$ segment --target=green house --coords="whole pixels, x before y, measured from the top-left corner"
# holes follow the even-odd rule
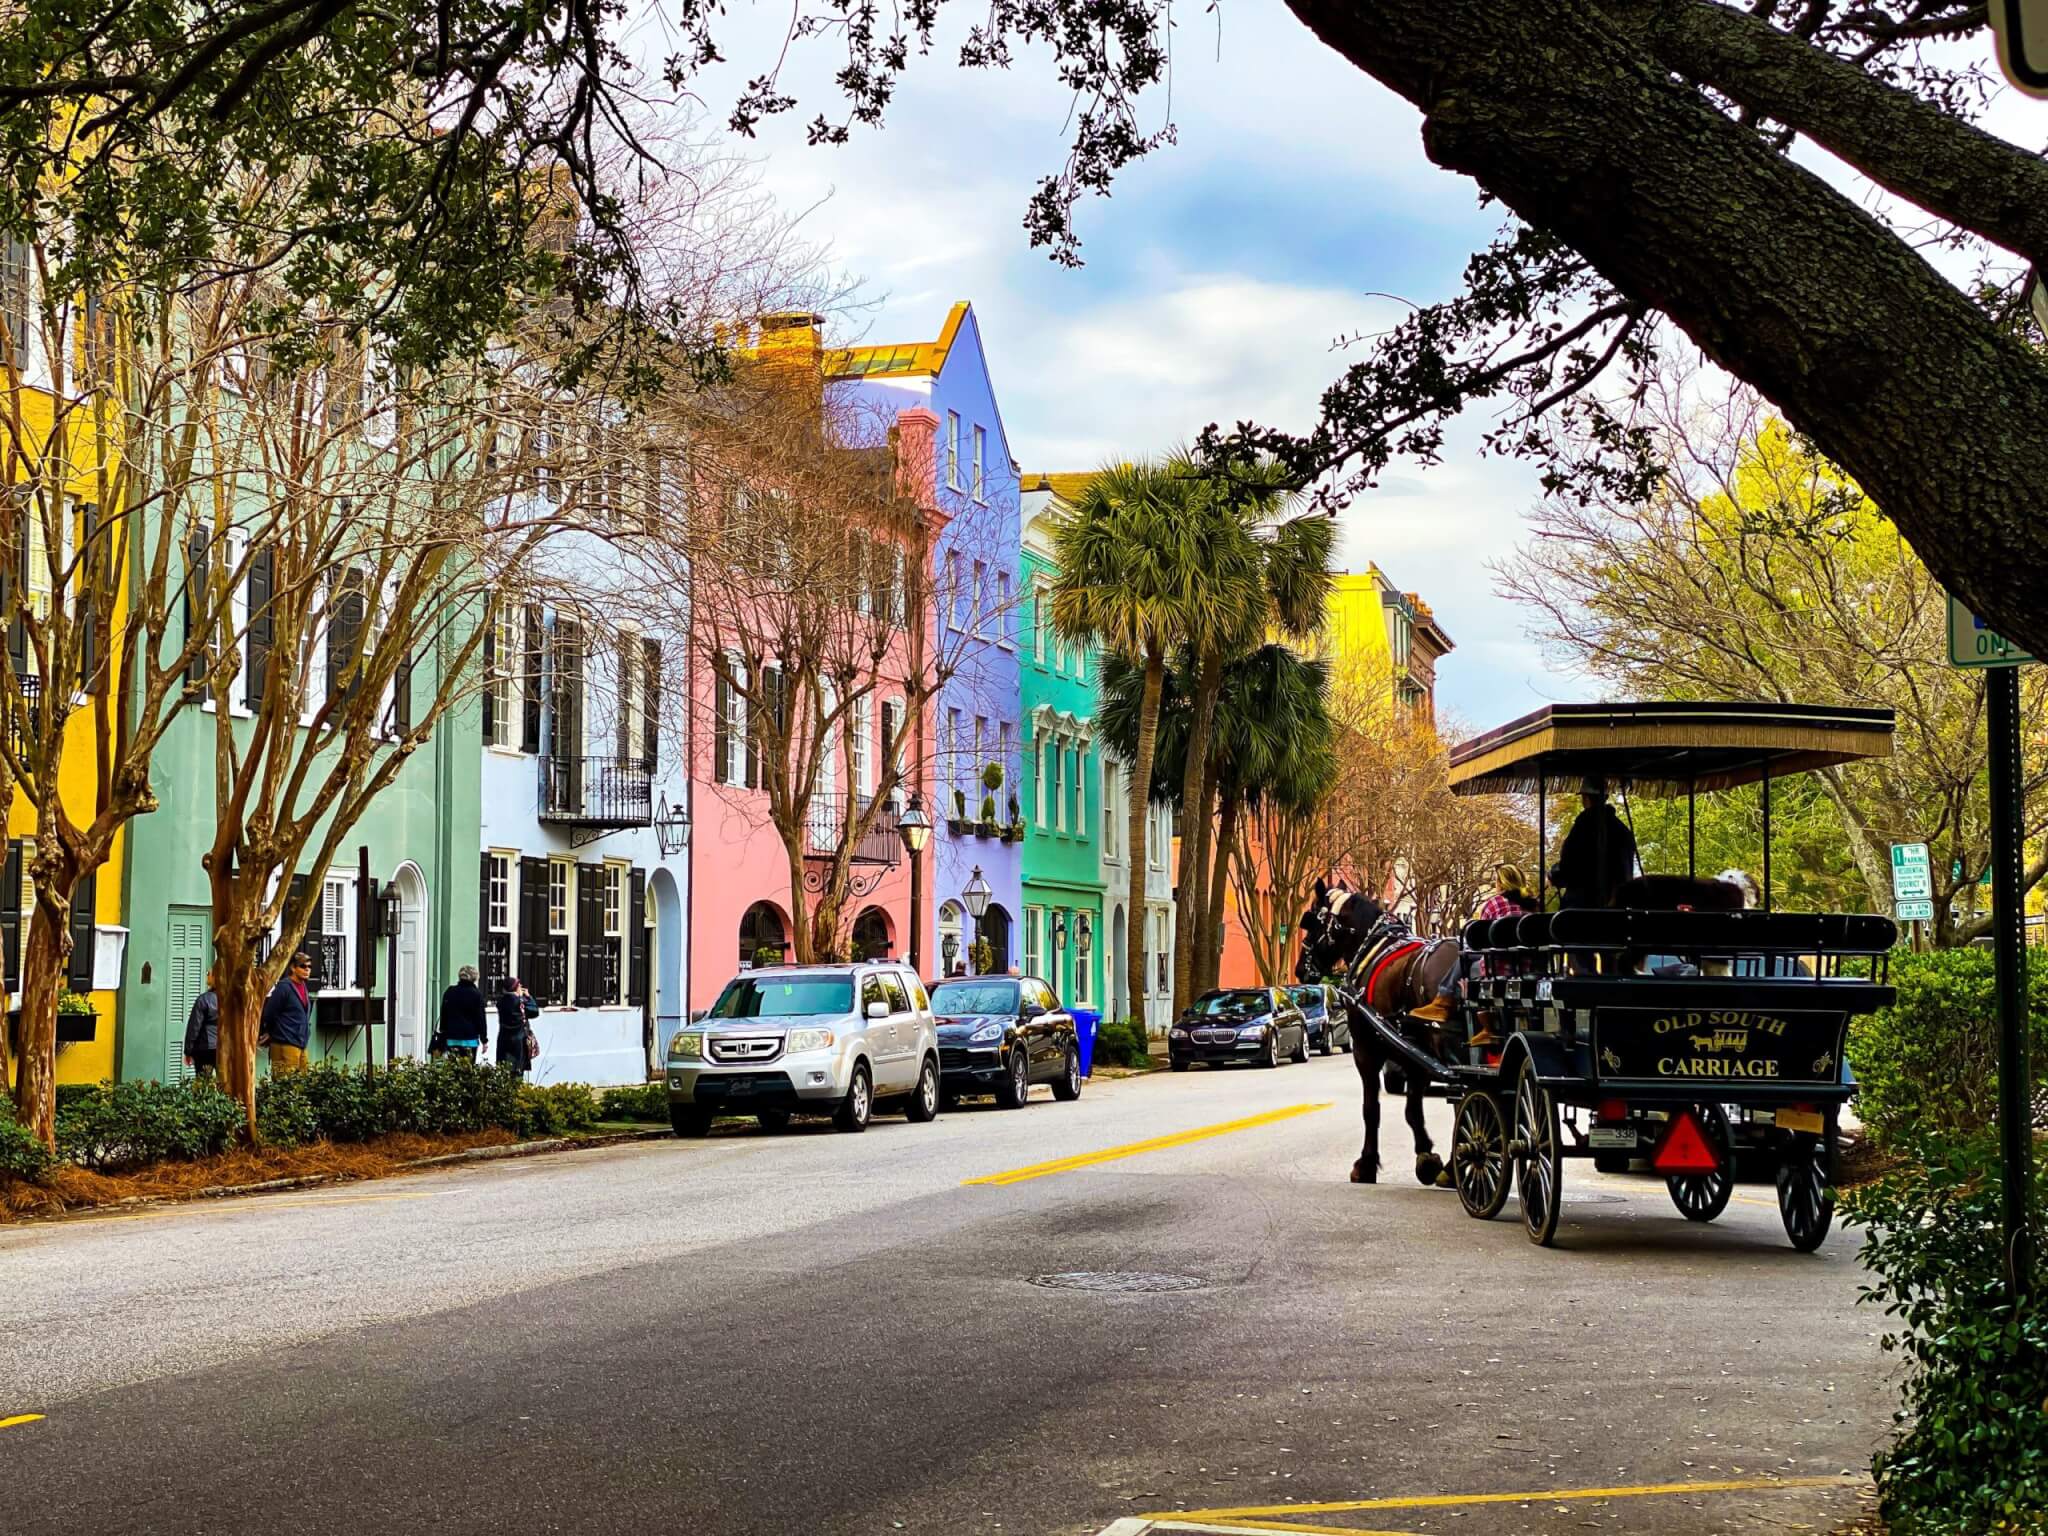
[[[1104,815],[1101,749],[1094,739],[1097,657],[1063,645],[1050,629],[1048,592],[1055,573],[1050,532],[1058,500],[1048,477],[1025,475],[1022,482],[1020,681],[1023,742],[1020,794],[1026,827],[1022,872],[1023,914],[1022,969],[1050,980],[1064,1003],[1077,1008],[1102,1010],[1109,935],[1105,924],[1100,842]]]

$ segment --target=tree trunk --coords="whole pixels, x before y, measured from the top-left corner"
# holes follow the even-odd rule
[[[216,940],[213,974],[218,1006],[218,1072],[222,1091],[242,1105],[250,1138],[255,1139],[257,1070],[256,1062],[264,993],[253,946]],[[173,1027],[182,1027],[182,1021],[172,1020]]]
[[[1211,836],[1210,807],[1213,798],[1210,747],[1224,661],[1219,651],[1209,650],[1200,655],[1192,700],[1192,714],[1181,796],[1182,833],[1176,880],[1178,903],[1175,928],[1176,942],[1173,970],[1173,1008],[1177,1015],[1191,1003],[1205,926],[1214,919],[1209,905]]]
[[[22,1040],[14,1099],[16,1120],[52,1150],[55,1146],[54,1117],[54,1072],[57,1004],[70,946],[67,901],[61,913],[53,913],[51,906],[39,898],[34,907],[24,949],[20,1015]]]
[[[800,823],[793,835],[788,829],[781,829],[789,868],[790,915],[790,939],[794,952],[792,959],[799,964],[811,963],[815,955],[811,916],[807,910],[803,876],[803,845],[804,831]]]
[[[1128,878],[1127,905],[1132,933],[1127,942],[1127,988],[1133,1014],[1142,1024],[1146,1019],[1146,945],[1138,934],[1149,931],[1146,885],[1149,862],[1145,833],[1149,789],[1165,675],[1164,653],[1156,649],[1146,654],[1136,755],[1131,765],[1128,805]]]
[[[2038,653],[2048,653],[2048,615],[2037,574],[2048,566],[2048,521],[2038,515],[2039,487],[2048,481],[2048,371],[2019,331],[2003,329],[1908,245],[1814,171],[1771,149],[1753,127],[1718,112],[1648,49],[1630,46],[1604,14],[1578,0],[1288,0],[1293,12],[1331,47],[1422,109],[1424,149],[1437,164],[1469,175],[1526,221],[1569,242],[1627,297],[1669,315],[1713,361],[1761,391],[1873,497],[1943,584],[1995,627]],[[1952,159],[1947,172],[1960,182],[2000,176],[2013,153]]]
[[[1203,927],[1200,932],[1193,988],[1197,991],[1213,989],[1220,985],[1220,966],[1225,940],[1226,880],[1238,821],[1241,814],[1242,796],[1238,786],[1231,781],[1222,790],[1213,849],[1212,867]]]

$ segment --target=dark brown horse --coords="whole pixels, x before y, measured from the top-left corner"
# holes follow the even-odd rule
[[[1396,1059],[1369,1022],[1358,1016],[1360,1002],[1397,1028],[1406,1015],[1432,998],[1460,961],[1456,940],[1420,940],[1369,896],[1317,882],[1314,903],[1302,919],[1302,942],[1296,970],[1301,981],[1331,979],[1353,1009],[1353,1055],[1363,1090],[1364,1143],[1350,1176],[1354,1183],[1376,1183],[1379,1170],[1380,1093],[1383,1069]],[[1445,1172],[1426,1128],[1423,1113],[1423,1082],[1405,1071],[1405,1120],[1415,1136],[1417,1178],[1424,1184],[1442,1184]]]

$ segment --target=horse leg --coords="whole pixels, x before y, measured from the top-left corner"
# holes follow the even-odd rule
[[[1414,1135],[1417,1156],[1416,1171],[1419,1182],[1427,1186],[1450,1187],[1452,1181],[1441,1159],[1433,1150],[1433,1143],[1428,1133],[1424,1116],[1424,1094],[1422,1084],[1411,1076],[1406,1097],[1405,1118]]]
[[[1378,1151],[1381,1118],[1380,1087],[1381,1058],[1368,1044],[1370,1036],[1354,1033],[1353,1061],[1361,1080],[1363,1103],[1364,1137],[1361,1153],[1350,1172],[1351,1183],[1376,1184],[1380,1163]]]

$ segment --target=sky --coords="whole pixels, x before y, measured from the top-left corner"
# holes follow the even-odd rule
[[[837,105],[829,39],[800,44],[781,78],[801,104],[746,146],[764,186],[857,285],[858,303],[840,322],[844,341],[905,342],[936,337],[951,302],[970,299],[979,319],[1012,452],[1025,472],[1079,469],[1184,443],[1213,421],[1308,428],[1321,391],[1349,361],[1337,338],[1382,329],[1412,304],[1454,294],[1467,257],[1499,229],[1499,209],[1482,209],[1475,184],[1427,162],[1414,109],[1319,43],[1277,0],[1227,0],[1209,13],[1183,6],[1175,32],[1170,115],[1179,140],[1123,171],[1109,200],[1088,200],[1077,212],[1086,266],[1068,271],[1030,248],[1021,224],[1028,194],[1063,159],[1066,98],[1041,51],[1023,47],[1009,72],[962,71],[953,62],[957,28],[911,68],[881,129],[858,129],[847,147],[807,147],[802,124]],[[1457,647],[1438,669],[1439,713],[1481,730],[1554,700],[1588,697],[1593,686],[1528,638],[1523,612],[1495,594],[1489,562],[1511,555],[1538,494],[1534,467],[1481,454],[1492,408],[1480,407],[1453,427],[1440,465],[1399,464],[1341,517],[1341,565],[1355,571],[1371,562],[1429,604]],[[740,83],[772,66],[790,11],[738,6],[721,41],[728,62],[699,79],[708,117],[721,122]],[[658,57],[662,41],[643,20],[636,51]],[[1167,115],[1164,98],[1147,104],[1153,128]]]

